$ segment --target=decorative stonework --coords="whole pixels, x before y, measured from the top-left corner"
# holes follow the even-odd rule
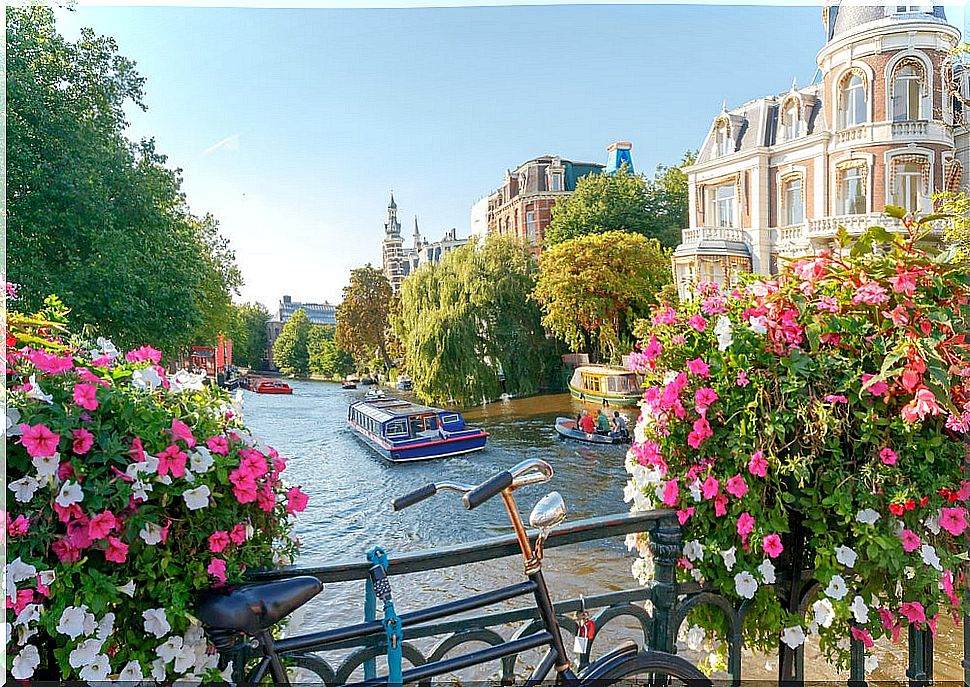
[[[835,185],[836,190],[840,189],[842,184],[843,179],[847,170],[852,169],[863,169],[862,179],[863,193],[867,195],[868,191],[869,165],[868,161],[861,159],[849,159],[836,164]]]
[[[891,159],[889,183],[890,188],[894,188],[898,165],[909,163],[920,165],[921,176],[922,193],[929,194],[931,165],[929,158],[925,155],[919,154],[896,155]]]
[[[944,190],[950,192],[958,193],[962,179],[963,167],[959,160],[951,157],[944,160],[943,165]]]

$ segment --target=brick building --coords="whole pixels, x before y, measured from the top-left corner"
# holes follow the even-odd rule
[[[970,143],[959,100],[954,98],[950,87],[966,86],[966,74],[952,78],[944,67],[949,52],[959,41],[961,32],[947,23],[942,6],[898,5],[883,6],[833,5],[822,8],[825,42],[817,56],[819,78],[810,86],[799,88],[794,82],[787,93],[757,99],[730,110],[725,107],[714,120],[694,165],[686,169],[689,181],[689,224],[672,259],[679,290],[685,298],[697,280],[730,284],[740,272],[777,273],[780,258],[809,254],[831,246],[840,225],[856,235],[875,223],[893,228],[895,222],[881,215],[884,205],[898,205],[918,214],[932,211],[932,193],[959,189],[968,158]]]

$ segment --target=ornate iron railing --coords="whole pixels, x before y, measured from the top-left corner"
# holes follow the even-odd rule
[[[676,567],[683,545],[683,532],[673,511],[661,510],[646,513],[624,514],[585,519],[554,530],[545,544],[546,549],[611,538],[633,533],[648,533],[656,567],[654,579],[645,586],[557,602],[555,608],[564,631],[575,634],[577,627],[575,620],[567,615],[585,609],[597,609],[592,616],[599,636],[604,625],[618,618],[633,618],[643,632],[643,646],[675,653],[677,633],[692,609],[709,604],[721,609],[729,623],[728,670],[732,686],[741,684],[742,627],[749,605],[736,605],[715,592],[695,584],[676,583]],[[471,617],[465,617],[407,628],[403,658],[415,666],[445,658],[466,643],[483,642],[493,646],[538,632],[541,628],[537,609],[532,606]],[[514,535],[391,557],[388,574],[394,576],[429,571],[521,555]],[[370,564],[363,560],[328,564],[291,566],[250,573],[252,581],[265,581],[309,574],[326,583],[366,580]],[[326,651],[348,649],[352,650],[331,673],[333,685],[344,682],[367,661],[381,655],[386,649],[380,637],[327,644]],[[933,679],[933,641],[928,631],[910,629],[907,677],[911,687],[926,685]],[[776,588],[784,601],[804,614],[817,588],[809,572],[802,570],[793,584],[791,575],[780,574]],[[793,651],[780,644],[778,684],[801,685],[805,681],[803,647]],[[852,640],[849,687],[865,687],[864,659],[865,651],[861,641]],[[970,686],[970,623],[964,614],[964,683]],[[501,683],[514,684],[517,655],[502,659]],[[441,637],[428,652],[419,651],[412,640]],[[517,628],[507,640],[495,628],[518,624]],[[594,642],[590,641],[585,654],[577,657],[581,666],[589,662]],[[794,553],[790,569],[803,569],[800,554]]]

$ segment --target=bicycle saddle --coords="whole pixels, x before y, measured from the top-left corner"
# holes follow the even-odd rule
[[[197,616],[204,626],[213,630],[226,630],[242,632],[252,635],[271,626],[308,601],[321,591],[322,585],[316,577],[302,576],[282,580],[237,586],[226,591],[212,590],[202,598],[197,608]]]

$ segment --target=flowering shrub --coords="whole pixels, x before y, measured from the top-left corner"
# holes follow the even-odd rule
[[[157,350],[145,347],[122,354],[102,338],[92,350],[85,350],[62,329],[64,310],[56,299],[48,299],[47,308],[33,317],[8,314],[6,376],[8,388],[6,425],[8,484],[6,595],[7,615],[7,668],[14,678],[103,680],[112,675],[133,682],[217,677],[217,658],[208,648],[201,628],[191,615],[195,590],[236,582],[248,568],[289,561],[296,551],[289,518],[305,508],[307,497],[296,487],[286,489],[280,476],[287,462],[272,449],[254,443],[225,392],[204,386],[201,379],[183,372],[167,377]]]
[[[870,647],[880,635],[896,640],[906,624],[935,631],[938,614],[956,612],[965,583],[968,482],[966,437],[970,422],[970,358],[965,334],[970,316],[970,278],[949,252],[933,256],[918,247],[923,225],[909,223],[906,237],[873,227],[849,248],[843,232],[843,249],[800,260],[776,280],[749,278],[728,293],[705,283],[691,301],[656,312],[633,364],[646,375],[646,390],[627,467],[632,476],[625,492],[635,510],[672,507],[685,530],[685,545],[677,572],[682,580],[696,580],[751,608],[745,624],[745,640],[764,651],[782,641],[793,649],[815,634],[827,659],[846,665],[850,636]],[[791,564],[795,523],[804,530],[805,565],[813,570],[819,589],[804,618],[786,610],[772,586],[780,567]],[[710,607],[693,612],[694,637],[724,636],[724,619]],[[632,536],[628,543],[641,551],[633,572],[646,581],[653,570],[644,536]]]

